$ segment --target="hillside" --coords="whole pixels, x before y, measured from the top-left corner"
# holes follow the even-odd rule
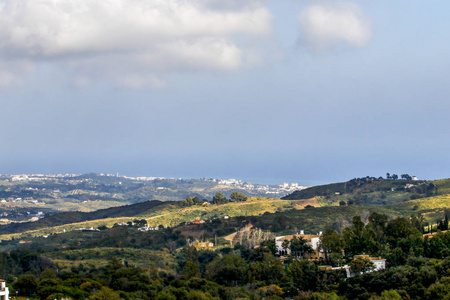
[[[39,220],[35,222],[15,223],[11,223],[6,225],[0,226],[0,234],[5,234],[21,232],[38,229],[58,226],[66,224],[76,223],[109,218],[132,217],[139,215],[144,211],[149,211],[163,204],[169,204],[161,201],[154,200],[136,204],[110,208],[91,212],[61,212]]]
[[[4,222],[28,220],[40,212],[48,215],[57,212],[75,211],[86,212],[96,211],[102,209],[147,201],[155,199],[162,201],[179,201],[189,196],[204,199],[211,200],[216,193],[220,192],[227,197],[234,191],[243,193],[248,196],[255,197],[266,197],[279,198],[303,187],[295,183],[278,185],[269,185],[255,184],[233,179],[184,179],[145,177],[132,177],[103,174],[91,174],[75,175],[68,174],[64,175],[0,175],[0,216]]]
[[[293,201],[268,198],[254,197],[250,197],[246,202],[231,202],[224,204],[216,205],[212,204],[206,205],[195,205],[188,207],[184,207],[181,202],[168,202],[154,201],[107,209],[89,213],[72,212],[60,213],[54,215],[36,222],[18,223],[0,226],[0,240],[5,240],[28,236],[41,236],[53,233],[76,229],[86,227],[96,227],[103,226],[112,227],[115,223],[119,223],[131,221],[135,219],[145,219],[150,226],[155,227],[160,225],[173,227],[185,222],[196,219],[205,220],[210,220],[216,218],[246,216],[257,216],[266,213],[271,213],[302,208],[310,203],[309,201]]]
[[[327,228],[331,228],[340,232],[345,227],[350,225],[353,216],[357,215],[361,216],[363,220],[367,221],[368,216],[373,212],[384,214],[391,218],[399,216],[404,217],[420,214],[424,217],[424,224],[433,224],[444,218],[446,208],[450,208],[450,195],[442,195],[407,201],[391,205],[362,205],[328,206],[297,210],[292,210],[259,216],[254,219],[254,226],[260,228],[283,234],[288,234],[302,230],[306,232],[315,233],[323,231]]]
[[[338,205],[343,200],[346,204],[381,205],[388,205],[421,198],[439,195],[444,195],[450,192],[450,179],[445,179],[433,181],[413,180],[388,180],[380,178],[370,177],[356,178],[346,182],[336,183],[312,187],[297,191],[281,198],[285,200],[295,200],[316,198],[325,205]]]
[[[276,299],[272,297],[261,297],[261,288],[274,288],[277,278],[309,279],[313,285],[330,278],[328,285],[337,291],[336,287],[343,286],[359,278],[343,278],[344,273],[334,272],[329,265],[336,266],[346,264],[356,269],[354,255],[363,253],[385,258],[390,272],[407,273],[424,283],[420,274],[432,278],[428,284],[434,283],[432,265],[445,273],[450,260],[440,260],[449,253],[450,235],[440,232],[436,223],[443,224],[450,214],[450,194],[445,194],[448,190],[448,180],[407,183],[377,180],[364,182],[340,183],[312,188],[302,194],[300,200],[287,200],[239,195],[229,199],[217,196],[213,202],[206,202],[191,198],[176,202],[150,201],[91,212],[66,212],[53,215],[36,222],[20,223],[0,227],[0,246],[4,274],[14,274],[19,270],[23,275],[17,274],[16,286],[20,279],[35,273],[40,282],[36,290],[41,299],[57,299],[61,294],[50,296],[44,293],[48,288],[40,288],[44,285],[86,277],[75,285],[88,291],[102,282],[114,282],[110,287],[124,289],[120,293],[140,291],[144,282],[162,284],[170,283],[168,291],[182,285],[181,289],[196,288],[201,284],[208,284],[207,291],[211,290],[212,279],[222,283],[223,274],[228,274],[238,266],[247,279],[277,272],[276,276],[260,283],[249,280],[242,292],[259,283],[253,299]],[[295,244],[284,245],[291,249],[291,255],[277,251],[274,237],[302,232],[309,235],[323,232],[334,245],[329,257],[304,260],[292,255]],[[376,276],[371,280],[362,280],[361,287],[374,282],[374,290],[378,290],[380,277],[388,283],[393,277],[377,271],[362,276]],[[152,297],[146,298],[134,294],[128,299],[189,299],[179,294],[170,298],[157,289],[152,287]],[[235,273],[232,273],[229,296],[222,299],[236,299]],[[432,223],[431,232],[438,232],[431,238],[423,238],[421,229]],[[409,272],[412,267],[402,268],[405,263],[423,267],[423,273]],[[353,284],[342,299],[357,299]],[[210,278],[211,271],[223,269],[225,273]],[[279,291],[290,291],[290,284],[277,286]],[[147,231],[140,230],[145,220],[152,228]],[[197,293],[193,299],[219,299],[219,297],[199,297]],[[141,268],[147,278],[135,274]],[[240,299],[251,299],[242,293]],[[112,299],[109,292],[103,299]],[[414,296],[415,287],[408,292]],[[195,219],[205,222],[188,222]],[[433,260],[426,264],[424,258]],[[78,294],[72,299],[82,299]],[[105,274],[114,274],[108,279]],[[99,230],[86,229],[91,226]],[[100,280],[90,282],[94,277]],[[54,278],[45,278],[49,274]]]
[[[175,227],[191,220],[210,220],[227,217],[252,217],[255,226],[275,232],[294,232],[298,230],[320,231],[328,227],[340,229],[349,224],[351,218],[355,215],[367,216],[374,211],[385,214],[391,217],[400,216],[408,216],[419,213],[423,214],[427,222],[434,222],[441,217],[445,207],[450,207],[450,195],[440,195],[450,190],[450,183],[449,179],[433,181],[386,180],[366,177],[343,183],[337,183],[309,188],[296,192],[281,199],[258,197],[250,197],[247,201],[222,204],[201,203],[187,206],[185,202],[173,202],[151,201],[90,212],[68,212],[60,213],[47,217],[36,222],[16,223],[0,226],[0,239],[40,236],[87,227],[111,227],[115,224],[135,220],[145,220],[150,227],[164,226]]]
[[[385,214],[392,218],[399,216],[408,217],[419,213],[423,215],[426,222],[433,223],[443,216],[445,208],[450,207],[450,195],[444,195],[406,201],[390,205],[368,205],[320,206],[319,201],[305,200],[285,200],[265,198],[251,198],[245,202],[239,203],[233,202],[217,205],[182,207],[179,202],[167,203],[156,201],[125,206],[122,212],[121,208],[114,208],[92,213],[61,213],[44,219],[39,223],[26,223],[0,227],[0,240],[6,240],[46,235],[59,232],[75,230],[91,226],[95,228],[102,226],[112,227],[114,224],[131,221],[135,219],[145,219],[150,226],[155,227],[161,225],[175,228],[179,225],[194,219],[205,220],[222,219],[227,216],[231,218],[240,217],[248,217],[250,222],[256,227],[282,234],[286,234],[303,230],[314,233],[324,230],[328,227],[339,230],[349,225],[353,216],[359,215],[366,219],[372,212]]]

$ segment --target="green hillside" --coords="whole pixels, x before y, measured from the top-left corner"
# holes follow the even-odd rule
[[[444,195],[450,193],[450,180],[446,179],[431,181],[407,180],[387,180],[382,178],[368,177],[356,178],[346,182],[317,186],[297,191],[282,198],[286,200],[295,200],[317,198],[324,205],[336,205],[342,201],[353,204],[374,205],[389,205],[415,199],[439,195]]]
[[[12,238],[29,238],[35,236],[40,236],[87,227],[92,227],[97,228],[101,226],[111,227],[116,223],[128,222],[137,219],[145,219],[149,226],[155,227],[160,225],[173,227],[185,222],[196,219],[205,220],[210,220],[216,218],[244,216],[257,216],[266,213],[273,213],[279,211],[293,210],[297,208],[303,208],[308,202],[283,200],[270,198],[250,197],[246,202],[231,202],[224,204],[216,205],[212,204],[206,205],[196,205],[184,207],[181,202],[168,202],[152,201],[125,206],[112,208],[90,213],[70,212],[57,214],[34,223],[30,222],[13,224],[0,226],[0,240],[8,240]]]
[[[31,230],[35,230],[43,228],[59,226],[61,225],[88,221],[102,219],[120,217],[132,217],[138,215],[144,211],[149,211],[160,205],[169,203],[155,200],[136,204],[110,208],[87,213],[85,212],[64,212],[55,214],[35,222],[16,223],[0,226],[0,234],[22,232]]]
[[[345,227],[350,225],[353,216],[357,215],[362,216],[364,220],[373,212],[384,214],[392,218],[399,216],[406,217],[413,215],[423,214],[425,223],[435,223],[443,218],[445,209],[450,207],[450,195],[444,195],[408,201],[392,205],[362,205],[340,206],[329,206],[314,208],[281,212],[273,214],[267,214],[256,218],[255,227],[265,229],[284,234],[289,234],[303,230],[309,233],[315,233],[330,228],[340,231]]]
[[[450,195],[442,195],[450,190],[450,180],[424,181],[388,180],[367,177],[352,180],[344,183],[338,183],[314,187],[296,192],[282,199],[277,199],[258,197],[251,197],[245,202],[230,202],[223,204],[200,203],[196,205],[186,205],[182,202],[171,202],[151,201],[130,205],[100,210],[91,213],[73,212],[59,213],[36,222],[18,223],[0,226],[0,239],[7,240],[14,238],[28,238],[36,236],[40,236],[87,227],[111,227],[117,223],[127,222],[145,219],[150,227],[165,226],[173,227],[191,220],[212,220],[216,218],[245,216],[254,217],[255,226],[275,232],[293,232],[297,230],[322,231],[327,227],[341,229],[346,226],[354,215],[368,216],[372,212],[382,213],[392,217],[422,213],[427,222],[433,223],[440,219],[445,208],[450,207]]]

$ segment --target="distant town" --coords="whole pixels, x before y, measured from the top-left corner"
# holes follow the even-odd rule
[[[277,185],[267,185],[251,183],[236,179],[216,179],[210,178],[190,179],[155,177],[133,177],[115,174],[92,174],[24,174],[12,175],[6,174],[0,175],[0,222],[5,223],[11,222],[34,221],[38,220],[46,215],[62,211],[91,211],[99,209],[141,202],[149,200],[178,201],[190,196],[197,196],[202,199],[211,200],[215,193],[220,192],[228,197],[234,190],[249,196],[280,198],[298,190],[307,188],[296,183],[284,183]]]

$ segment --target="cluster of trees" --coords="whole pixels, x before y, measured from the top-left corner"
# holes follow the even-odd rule
[[[224,196],[221,192],[217,192],[213,197],[212,202],[212,204],[223,204],[227,203],[231,201],[247,201],[248,197],[245,194],[234,191],[231,194],[229,199]],[[210,202],[206,199],[200,200],[201,199],[197,196],[191,197],[190,196],[185,199],[181,201],[180,202],[182,206],[190,206],[202,204],[206,202]]]
[[[146,226],[147,224],[147,220],[143,219],[139,220],[140,219],[135,219],[132,221],[128,221],[127,223],[128,227],[137,227],[137,228]],[[106,224],[98,227],[99,230],[106,230],[107,228]],[[116,223],[112,226],[115,227],[121,226],[117,223]]]
[[[391,266],[399,266],[405,264],[410,256],[422,256],[440,259],[447,257],[450,253],[450,234],[446,233],[440,233],[434,236],[423,238],[422,234],[424,222],[424,217],[420,214],[414,215],[409,218],[398,217],[391,220],[385,215],[374,212],[369,217],[366,225],[359,216],[354,216],[351,227],[346,227],[341,234],[331,229],[326,229],[321,240],[321,246],[325,254],[325,259],[328,264],[337,264],[356,255],[363,253],[369,253],[376,256],[381,256],[387,258]],[[448,223],[447,214],[445,220],[440,224]]]
[[[237,201],[235,202],[243,201],[247,201],[248,198],[245,194],[234,191],[233,191],[230,196],[230,199],[227,199],[222,193],[218,192],[215,195],[212,200],[212,203],[215,204],[223,204],[227,203],[231,201]]]
[[[201,204],[208,201],[207,199],[199,200],[201,199],[197,196],[192,197],[188,196],[187,198],[181,201],[181,205],[184,206],[191,206]]]
[[[444,219],[438,219],[436,224],[432,224],[424,227],[424,233],[433,233],[433,231],[436,232],[439,230],[443,231],[447,231],[449,228],[449,223],[450,209],[447,209],[447,207],[444,211]]]
[[[421,255],[427,250],[427,240],[422,239],[422,230],[424,219],[422,215],[418,214],[408,219],[400,217],[391,220],[385,215],[374,212],[369,216],[367,225],[364,223],[360,216],[355,216],[352,221],[352,226],[344,229],[341,234],[331,229],[326,229],[323,234],[321,241],[321,246],[324,251],[326,262],[330,264],[338,264],[344,259],[348,259],[358,254],[367,253],[388,258],[392,265],[403,265],[410,254]]]
[[[278,253],[281,255],[284,255],[289,252],[287,250],[288,248],[290,251],[290,255],[294,257],[301,257],[306,253],[310,253],[314,250],[312,248],[303,237],[299,237],[295,236],[290,240],[284,240],[281,245],[283,249],[282,253]]]
[[[390,173],[386,173],[386,179],[389,180],[398,180],[399,178],[400,177],[396,174],[392,174],[392,176]],[[400,178],[402,179],[411,181],[414,178],[408,174],[401,174]]]
[[[367,176],[366,177],[356,178],[354,178],[348,182],[349,184],[358,186],[361,185],[372,182],[382,180],[382,177],[376,178],[377,177]]]

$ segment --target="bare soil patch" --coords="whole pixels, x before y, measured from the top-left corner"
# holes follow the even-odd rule
[[[310,199],[298,200],[294,200],[294,207],[299,210],[304,208],[309,205],[316,207],[320,207],[318,200],[316,198],[312,198]]]

